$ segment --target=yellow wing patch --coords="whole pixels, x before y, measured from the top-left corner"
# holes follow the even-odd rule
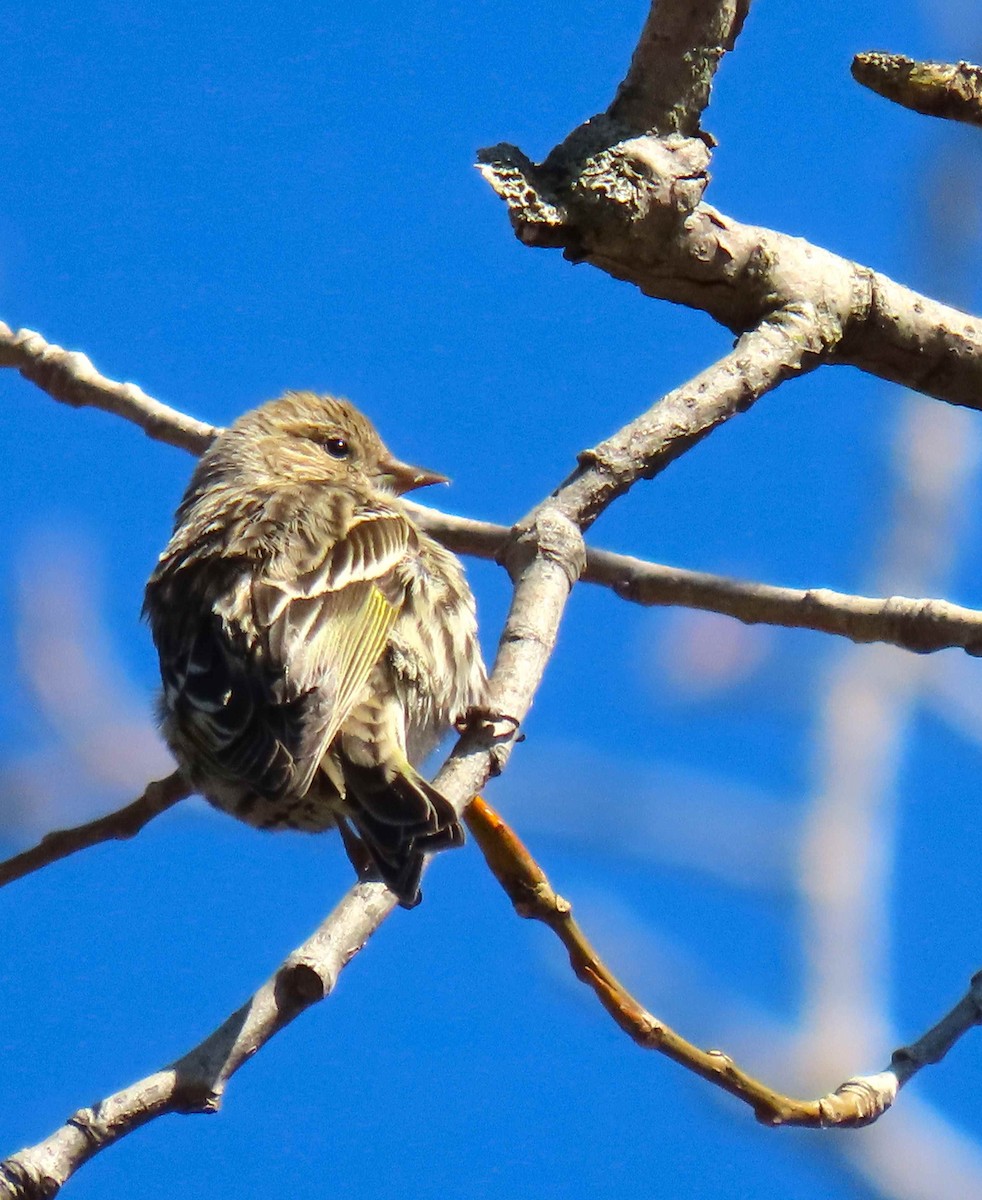
[[[328,593],[322,597],[319,618],[308,632],[303,649],[291,656],[302,668],[290,682],[297,693],[314,692],[297,757],[297,791],[305,791],[323,755],[364,691],[372,671],[384,653],[390,632],[399,611],[376,586],[367,583],[346,586],[340,593]]]

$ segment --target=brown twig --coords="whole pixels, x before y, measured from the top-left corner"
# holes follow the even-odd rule
[[[181,773],[176,771],[163,780],[151,782],[139,798],[121,809],[79,826],[46,834],[37,845],[0,863],[0,887],[82,850],[106,841],[132,838],[150,821],[190,794],[190,790]]]
[[[851,68],[853,78],[862,85],[887,99],[919,113],[976,125],[982,125],[982,67],[967,62],[949,63],[916,60],[903,55],[878,52],[864,52],[855,56]]]
[[[720,1050],[705,1051],[693,1045],[645,1009],[610,972],[572,915],[572,905],[558,894],[513,830],[481,797],[474,798],[463,816],[490,868],[522,918],[537,920],[549,927],[566,948],[574,975],[591,989],[615,1023],[642,1048],[657,1051],[749,1105],[760,1122],[769,1126],[854,1127],[870,1124],[891,1107],[900,1088],[924,1065],[939,1061],[962,1035],[982,1021],[982,971],[973,978],[969,992],[937,1025],[916,1042],[895,1052],[889,1068],[879,1074],[853,1077],[819,1100],[801,1100],[783,1095],[747,1074]]]

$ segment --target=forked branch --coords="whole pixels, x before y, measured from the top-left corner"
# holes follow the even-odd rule
[[[780,322],[744,337],[735,351],[688,386],[672,393],[600,447],[582,455],[579,469],[514,529],[500,557],[516,585],[489,684],[490,713],[507,719],[472,723],[433,782],[460,810],[482,789],[491,772],[501,770],[549,661],[569,594],[586,561],[581,531],[636,481],[654,474],[685,449],[803,366],[810,344],[808,337],[789,337]],[[78,1113],[46,1140],[17,1154],[0,1166],[3,1200],[36,1200],[53,1195],[67,1178],[94,1153],[165,1112],[214,1112],[228,1079],[249,1056],[299,1012],[330,992],[338,971],[354,956],[394,908],[394,899],[381,884],[358,884],[316,933],[252,999],[207,1040],[179,1062]]]

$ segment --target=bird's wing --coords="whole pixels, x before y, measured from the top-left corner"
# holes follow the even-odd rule
[[[278,564],[253,579],[251,589],[252,616],[267,663],[271,702],[283,713],[295,713],[290,750],[295,764],[290,788],[300,794],[306,790],[322,756],[362,694],[373,669],[384,653],[390,631],[404,603],[408,579],[400,568],[405,562],[416,533],[409,521],[393,509],[367,508],[355,512],[343,537],[324,546],[312,540],[300,554]]]

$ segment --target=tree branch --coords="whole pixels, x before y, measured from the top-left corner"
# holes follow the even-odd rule
[[[621,598],[645,606],[681,606],[728,615],[745,623],[807,629],[842,636],[858,643],[884,642],[915,653],[928,653],[948,648],[960,648],[974,656],[982,656],[982,612],[934,599],[911,599],[899,596],[877,599],[825,590],[779,587],[662,565],[611,552],[588,548],[581,580],[608,588]],[[46,834],[38,845],[0,863],[0,887],[74,853],[100,843],[134,836],[147,822],[190,793],[177,773],[162,781],[149,784],[143,796],[125,808],[78,827]],[[496,559],[507,545],[511,532],[507,527],[458,517],[410,503],[414,518],[455,552]]]
[[[816,589],[782,588],[656,564],[608,551],[588,548],[582,580],[609,587],[623,598],[645,605],[681,605],[724,613],[746,622],[805,628],[841,635],[859,642],[882,641],[919,653],[957,646],[979,655],[979,616],[975,611],[938,600],[895,597],[880,600]],[[15,335],[0,322],[0,365],[16,365],[15,361],[39,362],[52,369],[27,376],[53,398],[76,405],[91,404],[139,425],[152,438],[199,454],[217,430],[142,393],[135,404],[130,386],[97,374],[89,367],[76,376],[79,363],[88,364],[86,356],[47,343],[39,334],[23,331]],[[758,370],[775,374],[771,386],[821,357],[823,330],[815,317],[796,309],[773,315],[760,336],[739,343],[731,356],[738,388],[745,387],[739,372],[747,366],[746,360],[761,355]],[[405,500],[420,525],[456,553],[497,560],[512,534],[507,527],[451,515]],[[716,365],[650,410],[670,427],[675,419],[664,403],[671,401],[684,418],[693,395],[707,380],[720,387]],[[650,436],[650,414],[626,427],[619,446],[609,443],[580,455],[584,462],[611,452],[621,457],[638,439]],[[667,464],[705,432],[676,425],[671,453],[663,446],[658,459]],[[731,399],[724,402],[717,420],[725,420],[742,406]],[[65,399],[67,391],[79,388],[74,400]]]
[[[806,629],[841,636],[862,644],[879,641],[919,654],[959,647],[972,656],[982,656],[982,612],[939,599],[898,597],[875,598],[818,588],[799,589],[743,580],[661,564],[602,549],[588,547],[580,581],[608,588],[622,599],[648,607],[679,606],[720,613],[747,623]],[[464,518],[404,500],[417,523],[457,554],[496,560],[507,543],[511,531],[505,526]]]
[[[571,904],[555,892],[546,876],[508,824],[481,798],[477,796],[465,812],[465,819],[490,868],[511,901],[519,916],[546,924],[565,946],[576,977],[589,986],[612,1019],[642,1048],[657,1051],[749,1105],[760,1122],[769,1126],[854,1127],[870,1124],[891,1107],[901,1087],[924,1065],[939,1061],[959,1038],[982,1020],[982,971],[973,978],[969,992],[940,1022],[914,1044],[895,1051],[889,1068],[879,1074],[853,1077],[827,1095],[815,1100],[801,1100],[783,1095],[750,1076],[719,1050],[704,1051],[693,1045],[645,1009],[609,971],[573,917]]]
[[[130,804],[116,811],[82,825],[46,834],[37,845],[0,863],[0,887],[82,850],[106,841],[132,838],[151,820],[190,794],[190,789],[180,772],[176,771],[165,779],[149,783],[141,796]]]
[[[205,1041],[169,1067],[132,1084],[90,1108],[81,1109],[49,1137],[0,1163],[0,1199],[8,1200],[50,1200],[66,1180],[93,1155],[149,1121],[167,1113],[217,1112],[228,1079],[271,1037],[313,1003],[329,995],[340,971],[361,949],[395,907],[395,899],[381,883],[357,883],[308,941],[292,954],[270,980]],[[524,535],[521,552],[528,560],[518,572],[518,583],[490,684],[491,704],[505,696],[515,723],[524,717],[548,659],[574,572],[578,541],[556,535],[545,516]],[[496,765],[495,752],[515,737],[515,725],[509,722],[503,736],[492,721],[475,723],[461,738],[434,783],[459,809],[481,788]],[[564,556],[573,555],[573,566],[563,566]]]
[[[679,389],[605,443],[605,452],[591,451],[581,456],[582,465],[554,494],[515,528],[499,556],[516,585],[489,683],[489,718],[471,722],[433,783],[461,811],[492,774],[502,769],[550,658],[567,598],[586,561],[581,530],[638,479],[654,472],[783,377],[789,369],[785,342],[779,322],[741,340],[743,345],[686,389]],[[328,994],[340,968],[353,958],[393,909],[394,899],[381,884],[362,883],[354,887],[318,931],[252,999],[207,1040],[179,1062],[78,1113],[50,1137],[0,1164],[0,1180],[7,1179],[2,1200],[31,1200],[53,1196],[64,1181],[95,1152],[163,1113],[215,1111],[228,1077],[260,1046],[308,1005]],[[764,368],[750,359],[757,346],[767,359]],[[804,345],[791,358],[804,360]]]
[[[219,1110],[229,1078],[273,1036],[309,1006],[330,994],[343,968],[393,908],[396,900],[381,883],[360,883],[352,889],[312,936],[288,957],[272,977],[241,1007],[206,1039],[173,1064],[72,1115],[63,1126],[41,1142],[0,1162],[0,1196],[5,1200],[50,1200],[75,1171],[99,1152],[150,1121],[168,1113],[213,1113]]]
[[[501,144],[479,152],[478,163],[484,178],[506,203],[516,236],[526,245],[562,249],[569,260],[589,263],[649,295],[704,311],[736,334],[757,327],[775,311],[810,307],[826,324],[822,360],[831,364],[847,364],[954,404],[982,409],[982,321],[912,291],[870,269],[780,232],[739,223],[703,202],[711,153],[703,139],[672,132],[658,136],[626,136],[625,127],[605,115],[579,127],[537,165],[513,145]],[[661,62],[654,42],[646,77],[654,78]],[[670,73],[676,61],[670,46],[664,61]],[[697,10],[705,15],[712,6],[700,3]]]
[[[982,125],[982,67],[963,61],[954,64],[916,60],[903,55],[878,52],[865,52],[855,56],[850,71],[857,82],[883,97],[921,114],[954,120],[975,125]]]
[[[434,783],[459,809],[502,767],[550,657],[569,591],[587,564],[581,533],[639,479],[652,477],[722,423],[790,376],[824,362],[847,362],[968,407],[982,407],[982,333],[972,319],[797,239],[733,222],[703,203],[709,155],[704,141],[694,136],[718,58],[739,31],[747,0],[662,0],[654,6],[630,70],[605,120],[590,123],[553,152],[544,171],[510,146],[486,153],[484,174],[509,204],[516,233],[530,245],[555,246],[655,295],[702,308],[742,336],[731,354],[601,445],[583,453],[574,475],[512,530],[495,551],[516,584],[490,683],[491,718],[466,730]],[[11,1200],[52,1195],[73,1172],[99,1150],[165,1112],[216,1112],[229,1079],[271,1037],[310,1005],[330,994],[341,970],[393,910],[395,900],[380,883],[357,884],[319,928],[249,1001],[208,1038],[173,1065],[77,1113],[49,1138],[0,1164],[0,1194]],[[115,384],[98,374],[86,358],[0,325],[0,366],[12,366],[63,403],[94,405],[133,421],[153,437],[199,453],[215,430],[159,404],[133,385]],[[647,1041],[682,1061],[687,1053],[698,1071],[751,1103],[771,1123],[796,1121],[800,1112],[738,1070],[725,1056],[698,1051],[643,1011],[606,971],[535,864],[516,853],[515,886],[541,894],[542,916],[567,940],[613,1015],[637,1020]],[[851,1081],[822,1101],[806,1102],[808,1123],[864,1123],[886,1107],[916,1065],[942,1053],[980,1011],[974,991],[930,1036],[896,1054],[891,1072]],[[673,130],[661,139],[611,137],[619,123]]]
[[[771,313],[758,327],[740,337],[733,350],[681,387],[668,393],[645,413],[600,444],[579,454],[579,467],[549,502],[585,530],[609,504],[641,479],[651,479],[731,417],[750,408],[762,396],[795,375],[812,369],[820,361],[829,337],[834,337],[822,315],[809,307],[795,305]]]
[[[200,454],[216,433],[214,428],[155,400],[134,384],[114,381],[100,374],[84,354],[69,351],[48,342],[38,333],[24,329],[14,332],[0,321],[0,367],[13,367],[53,398],[74,407],[92,406],[121,417],[139,426],[151,438]]]
[[[708,104],[713,77],[723,54],[733,48],[748,11],[750,0],[654,0],[624,81],[620,85],[607,115],[633,133],[679,133],[698,137],[701,114]]]
[[[884,642],[918,654],[957,647],[974,656],[982,655],[982,612],[937,599],[912,599],[905,597],[874,598],[840,593],[827,589],[799,589],[749,582],[651,563],[603,551],[588,551],[584,581],[603,583],[625,599],[647,606],[675,605],[727,614],[747,624],[764,624],[812,630],[842,636],[856,643]]]

